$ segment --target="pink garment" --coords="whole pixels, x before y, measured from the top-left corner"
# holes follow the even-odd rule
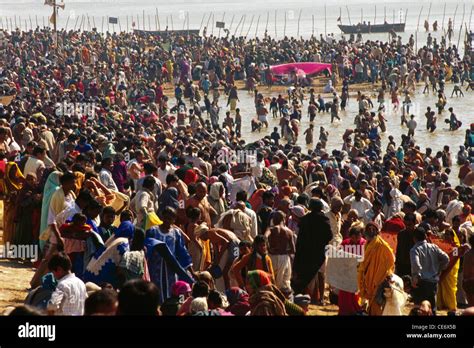
[[[309,62],[304,62],[302,63],[291,63],[278,65],[269,67],[272,74],[279,75],[287,75],[296,72],[299,74],[303,73],[309,75],[316,74],[323,71],[327,69],[331,72],[332,70],[332,65],[330,64]]]

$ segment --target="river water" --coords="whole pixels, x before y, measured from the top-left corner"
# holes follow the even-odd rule
[[[428,106],[435,110],[437,96],[432,94],[422,95],[422,88],[418,90],[412,99],[413,103],[410,112],[414,114],[418,124],[415,134],[415,140],[422,148],[431,147],[434,152],[442,150],[444,145],[449,145],[455,162],[455,155],[459,149],[459,145],[464,145],[465,131],[474,120],[473,110],[474,106],[474,91],[464,92],[464,98],[450,97],[453,85],[447,84],[446,91],[448,102],[445,112],[438,116],[437,128],[433,134],[426,130],[426,119],[424,115]],[[304,100],[303,116],[300,125],[300,133],[297,144],[302,147],[304,152],[315,147],[319,137],[319,127],[322,126],[330,133],[326,148],[330,151],[337,149],[341,150],[343,144],[342,136],[346,129],[355,129],[354,118],[358,111],[358,104],[355,98],[351,98],[345,111],[340,113],[341,121],[330,122],[330,113],[319,113],[314,122],[314,144],[306,146],[305,137],[302,133],[309,127],[310,122],[307,113],[308,100]],[[268,117],[270,127],[267,132],[265,128],[260,132],[251,132],[250,120],[255,114],[253,96],[244,91],[240,91],[239,97],[240,101],[238,105],[243,116],[242,132],[246,140],[255,141],[272,132],[274,127],[279,126],[279,118],[275,119]],[[407,134],[407,126],[401,126],[401,110],[394,112],[390,103],[386,107],[387,131],[381,134],[383,148],[385,149],[388,143],[388,136],[392,135],[399,146],[402,134]],[[458,131],[449,131],[449,125],[443,121],[449,117],[448,107],[453,107],[458,119],[463,122],[463,126]],[[372,98],[376,110],[378,106],[375,91],[364,91]],[[269,91],[263,87],[259,89],[265,96],[278,96],[278,93]],[[457,175],[456,165],[453,174]],[[355,92],[354,88],[350,88],[351,93]],[[326,97],[326,101],[331,100]]]

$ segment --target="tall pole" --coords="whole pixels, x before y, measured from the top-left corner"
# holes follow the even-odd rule
[[[431,10],[432,6],[432,2],[430,2],[429,10],[428,11],[427,20],[429,21]]]
[[[384,5],[384,23],[386,23],[386,8]]]
[[[66,22],[65,31],[67,31],[68,24],[70,16],[69,14]]]
[[[126,17],[126,31],[128,34],[129,28],[128,16],[128,14]]]
[[[327,37],[327,10],[326,3],[324,7],[325,23],[325,37]]]
[[[442,26],[442,30],[444,30],[445,17],[446,7],[447,4],[445,2],[443,12]]]
[[[469,23],[469,28],[468,28],[470,31],[471,27],[471,23],[472,19],[473,9],[474,6],[471,6],[470,16]]]
[[[242,24],[241,30],[239,36],[242,36],[243,32],[246,19],[246,15],[244,13]]]
[[[462,22],[460,28],[459,32],[457,46],[456,46],[459,53],[460,36],[461,38],[463,24]]]
[[[77,23],[79,19],[79,17],[76,17],[76,20],[74,26],[74,32],[76,29]]]
[[[374,24],[373,22],[374,26],[376,23],[377,11],[377,7],[375,4],[375,9],[374,20]]]
[[[422,12],[423,10],[423,5],[420,10],[419,16],[418,19],[417,27],[416,31],[420,30],[419,29],[419,26]]]
[[[206,14],[204,13],[203,15],[199,29],[199,31],[201,31],[203,23],[204,23],[204,21]]]
[[[257,37],[258,33],[260,18],[260,14],[257,21],[257,22],[255,34],[255,37]]]
[[[286,35],[286,20],[287,14],[285,10],[284,23],[284,31],[283,36],[285,39]]]
[[[226,14],[224,11],[221,22],[224,22],[225,18],[225,14]],[[218,35],[219,38],[221,33],[221,28],[219,28]]]
[[[300,10],[298,20],[297,35],[297,40],[300,36],[300,23],[302,12],[301,8]]]
[[[238,35],[237,34],[238,28],[239,30],[240,24],[241,24],[244,17],[244,15],[242,15],[242,16],[236,27],[235,31],[234,32],[234,36]]]
[[[452,27],[454,32],[455,25],[455,21],[457,13],[458,7],[459,4],[456,4],[455,12],[454,13],[452,25],[453,25]]]
[[[346,4],[346,8],[348,16],[349,24],[352,25],[349,11],[348,7]]]
[[[230,25],[228,31],[229,29],[229,34],[231,29],[232,29],[235,17],[235,13],[232,17]]]
[[[57,33],[57,15],[56,0],[54,0],[53,3],[53,7],[54,11],[53,9],[54,19],[54,31]],[[57,36],[56,34],[56,39],[57,37]]]
[[[35,17],[36,27],[40,26],[38,24],[38,18],[36,14]]]
[[[275,39],[277,36],[277,10],[275,10],[275,18],[274,22],[275,30]]]
[[[212,11],[209,15],[206,26],[206,27],[209,31],[209,23],[212,16]]]
[[[415,49],[416,53],[418,53],[417,46],[417,35],[418,31],[415,31]]]
[[[314,38],[314,23],[315,25],[314,20],[314,13],[312,16],[312,38]]]
[[[57,23],[57,11],[56,0],[53,0],[53,6],[54,24],[54,28],[56,44],[56,51],[58,48],[58,40]]]
[[[253,25],[254,15],[252,15],[251,20],[248,31],[247,32],[245,36],[246,37],[248,37],[249,34],[252,26]]]
[[[158,9],[156,9],[156,12],[158,24],[158,30],[161,30],[160,20],[159,16]]]
[[[144,32],[146,29],[145,24],[146,26],[145,19],[145,13],[144,9],[142,14],[143,24],[143,28]]]
[[[101,32],[102,34],[104,30],[104,16],[102,16]]]
[[[361,22],[360,22],[362,25],[363,21],[363,9],[361,6]]]
[[[32,20],[30,15],[29,14],[29,18],[30,26],[31,30],[33,30],[32,24]]]
[[[463,2],[463,13],[460,29],[458,38],[458,42],[457,47],[459,53],[460,36],[461,38],[462,29],[464,21],[465,15],[465,5]]]
[[[265,33],[267,33],[269,21],[269,11],[267,11],[267,17],[265,29]]]
[[[215,21],[215,17],[213,13],[212,15],[212,20],[211,25],[212,29],[211,33],[212,37],[214,33]],[[171,20],[172,22],[172,19]]]

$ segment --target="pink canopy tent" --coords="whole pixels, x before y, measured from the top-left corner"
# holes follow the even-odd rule
[[[271,73],[274,75],[288,75],[295,72],[298,76],[303,75],[303,73],[307,75],[311,75],[319,73],[327,69],[331,72],[332,68],[332,64],[309,62],[305,62],[301,63],[291,63],[272,66],[270,68]]]

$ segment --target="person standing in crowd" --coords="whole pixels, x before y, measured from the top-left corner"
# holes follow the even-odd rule
[[[436,300],[439,278],[440,273],[446,268],[449,262],[449,256],[436,245],[426,241],[427,233],[424,227],[417,227],[414,232],[414,236],[415,244],[410,251],[412,285],[412,292],[414,303],[417,305],[426,300],[430,302],[434,316],[436,313]]]
[[[291,291],[291,260],[290,256],[295,254],[295,239],[293,233],[285,224],[285,214],[280,211],[276,211],[272,217],[272,226],[266,231],[265,235],[268,239],[269,248],[268,246],[269,255],[271,259],[275,275],[275,285],[281,290],[285,292]]]
[[[64,253],[58,253],[53,255],[48,262],[48,268],[53,274],[58,283],[48,303],[48,314],[61,315],[80,316],[84,314],[84,307],[87,296],[86,287],[84,283],[71,272],[72,265],[68,256]]]
[[[363,260],[358,268],[358,279],[359,293],[360,297],[368,302],[367,312],[371,315],[381,315],[383,309],[376,299],[377,290],[387,277],[393,274],[395,263],[395,258],[392,250],[388,243],[380,237],[380,231],[379,227],[373,223],[370,223],[365,227],[364,236],[367,241],[365,245]]]
[[[292,287],[296,293],[303,293],[312,280],[316,283],[313,300],[322,303],[324,290],[324,277],[325,249],[329,242],[332,240],[333,236],[329,219],[322,213],[323,205],[321,201],[317,199],[312,199],[309,204],[310,213],[300,219],[300,226],[296,246],[295,256],[293,266],[293,280]],[[314,226],[319,226],[318,230],[314,230]]]

